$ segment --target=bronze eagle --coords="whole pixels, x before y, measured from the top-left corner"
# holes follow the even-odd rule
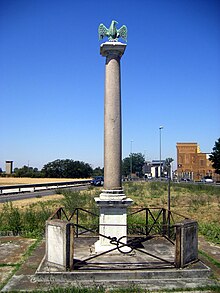
[[[119,37],[120,38],[121,38],[127,42],[127,28],[124,24],[119,30],[117,30],[116,25],[118,22],[114,20],[113,19],[110,26],[108,30],[104,24],[100,24],[98,29],[99,39],[100,40],[102,40],[105,36],[108,37],[108,40],[113,42],[117,42]]]

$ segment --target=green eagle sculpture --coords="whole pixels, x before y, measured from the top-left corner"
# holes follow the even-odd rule
[[[127,28],[124,24],[119,30],[117,30],[116,25],[118,22],[114,20],[112,20],[111,24],[108,30],[104,24],[100,24],[98,29],[99,39],[100,40],[102,40],[105,36],[108,37],[108,40],[113,42],[117,42],[119,37],[120,38],[124,39],[127,43]]]

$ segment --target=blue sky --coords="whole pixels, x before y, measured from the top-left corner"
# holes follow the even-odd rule
[[[128,29],[128,41],[126,51],[121,61],[123,142],[123,157],[130,155],[132,139],[132,151],[144,153],[147,160],[159,159],[159,126],[163,124],[162,137],[162,158],[171,157],[176,159],[176,142],[198,142],[203,152],[211,152],[215,142],[220,136],[220,0],[214,0],[112,0],[108,2],[93,0],[0,0],[0,90],[1,124],[0,165],[5,170],[5,160],[14,160],[14,168],[28,165],[41,169],[45,164],[56,159],[70,159],[83,161],[89,163],[94,167],[103,165],[104,73],[105,59],[99,54],[98,25],[103,22],[108,28],[112,19],[118,20],[118,28],[125,23]]]

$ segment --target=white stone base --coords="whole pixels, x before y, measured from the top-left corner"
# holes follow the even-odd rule
[[[112,191],[105,191],[100,194],[100,197],[94,199],[95,200],[100,209],[99,228],[99,234],[101,234],[98,241],[95,244],[95,251],[100,252],[107,251],[113,248],[116,248],[116,245],[110,243],[111,239],[115,238],[114,244],[119,238],[123,237],[124,238],[120,241],[126,244],[127,242],[127,207],[131,205],[133,201],[125,196],[122,191],[117,194]],[[130,250],[126,245],[125,247],[120,248],[124,251]],[[115,252],[119,252],[116,249]]]
[[[55,265],[62,268],[66,269],[71,269],[73,265],[73,261],[74,249],[73,245],[74,229],[72,223],[62,220],[55,219],[46,221],[46,258],[47,262]]]

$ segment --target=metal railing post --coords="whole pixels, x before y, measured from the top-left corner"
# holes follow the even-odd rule
[[[60,219],[61,221],[61,210],[60,208],[57,212],[57,219]]]
[[[78,228],[79,222],[79,210],[77,207],[76,212],[76,236],[78,239],[78,235],[79,231],[78,232],[79,226]]]
[[[162,234],[163,236],[166,235],[167,230],[166,215],[166,209],[164,208],[162,208],[162,215],[163,219]]]
[[[169,239],[170,237],[170,220],[171,212],[172,211],[168,210],[167,223],[167,235]]]
[[[145,211],[145,222],[146,236],[148,235],[148,223],[149,225],[148,220],[149,217],[148,212],[148,208],[146,208]]]

